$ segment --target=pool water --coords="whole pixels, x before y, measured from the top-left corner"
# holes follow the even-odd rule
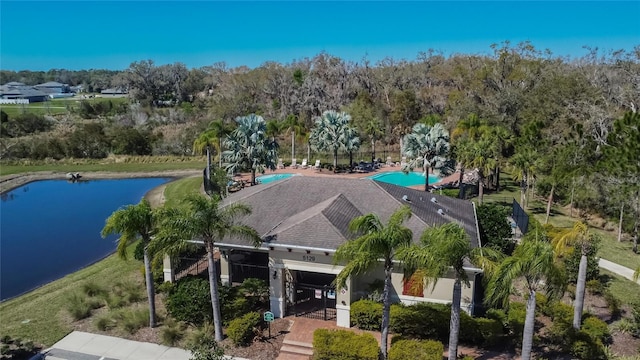
[[[406,174],[401,171],[394,171],[392,172],[388,172],[377,174],[367,177],[368,179],[372,179],[378,181],[389,183],[396,185],[408,187],[410,186],[425,185],[425,177],[422,172],[410,172]],[[433,184],[439,181],[440,179],[437,175],[429,174],[429,184]]]
[[[265,184],[276,181],[285,179],[299,174],[283,173],[281,174],[275,174],[261,175],[263,176],[256,177],[256,181],[261,184]]]

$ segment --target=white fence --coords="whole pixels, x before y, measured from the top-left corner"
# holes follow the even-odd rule
[[[29,104],[29,100],[27,99],[0,99],[0,104]]]

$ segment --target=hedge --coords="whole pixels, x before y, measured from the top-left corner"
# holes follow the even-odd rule
[[[260,313],[256,312],[250,312],[239,318],[232,320],[227,328],[227,335],[236,346],[244,346],[250,343],[253,339],[257,330],[261,329],[262,317]]]
[[[366,333],[359,335],[351,331],[345,330],[338,330],[318,329],[314,332],[313,347],[314,349],[313,360],[378,360],[379,356],[379,350],[378,343],[373,335]]]
[[[444,348],[443,344],[441,342],[430,340],[399,340],[393,343],[389,351],[388,358],[390,360],[441,360],[443,356]]]
[[[171,287],[167,296],[166,303],[167,311],[177,320],[197,325],[201,325],[206,322],[210,322],[213,317],[212,305],[211,305],[209,284],[208,280],[198,277],[188,276],[178,281],[175,286]]]
[[[370,300],[360,300],[351,304],[350,311],[350,318],[352,326],[356,327],[363,330],[380,331],[381,329],[383,306],[383,304]]]

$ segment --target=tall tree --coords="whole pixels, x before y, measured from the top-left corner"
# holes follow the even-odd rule
[[[407,172],[418,166],[423,168],[425,176],[425,191],[429,190],[429,168],[443,170],[448,166],[447,157],[450,147],[449,138],[449,134],[442,124],[438,123],[433,126],[430,126],[420,123],[413,126],[412,132],[404,137],[404,155],[410,158],[403,171]]]
[[[478,183],[479,203],[483,204],[483,199],[486,174],[490,174],[497,165],[497,148],[495,142],[488,136],[482,136],[478,141],[467,141],[460,143],[457,149],[458,155],[466,165],[478,169]]]
[[[507,307],[509,303],[509,297],[513,292],[517,279],[524,279],[524,285],[526,293],[526,314],[523,335],[521,356],[522,360],[530,360],[532,356],[532,349],[534,330],[536,303],[536,293],[546,289],[548,293],[553,293],[558,289],[554,286],[562,283],[561,276],[562,272],[557,266],[552,245],[548,241],[538,238],[541,234],[536,229],[517,246],[512,256],[507,258],[500,264],[491,277],[486,287],[486,300],[489,305]]]
[[[207,252],[210,293],[213,311],[213,317],[216,341],[221,341],[223,336],[218,287],[217,270],[214,256],[216,249],[216,243],[228,236],[244,239],[257,248],[262,242],[257,232],[252,228],[243,224],[239,221],[240,217],[250,214],[251,210],[246,204],[235,203],[222,207],[219,198],[215,196],[211,198],[202,195],[192,194],[185,199],[185,207],[168,209],[163,214],[160,229],[158,233],[158,242],[170,244],[166,247],[175,246],[181,246],[185,242],[193,241],[202,241]]]
[[[256,172],[264,172],[265,168],[272,170],[276,170],[278,155],[278,143],[274,140],[268,137],[266,129],[266,123],[262,117],[254,114],[236,118],[237,127],[227,137],[223,142],[226,149],[222,154],[224,160],[227,164],[225,169],[229,172],[234,173],[240,170],[251,170],[251,184],[255,185]]]
[[[117,246],[117,254],[123,259],[127,259],[127,246],[134,241],[138,240],[142,241],[145,278],[149,307],[149,327],[156,327],[155,292],[151,266],[151,257],[148,248],[156,229],[158,222],[158,218],[147,200],[143,199],[138,205],[129,205],[114,212],[107,219],[104,227],[101,232],[102,238],[112,234],[120,234]]]
[[[346,113],[329,110],[324,112],[320,117],[316,118],[314,127],[311,131],[309,141],[312,147],[319,151],[330,151],[333,156],[333,162],[334,172],[337,171],[337,167],[338,151],[347,149],[350,140],[352,142],[357,138],[357,134],[350,124],[351,119],[350,115]]]
[[[591,248],[596,244],[595,235],[590,232],[588,225],[581,221],[574,223],[572,228],[559,232],[552,240],[556,254],[559,255],[565,255],[570,252],[575,248],[580,250],[580,261],[576,285],[574,308],[573,327],[578,330],[581,328],[582,315],[584,304],[587,275],[588,257]]]
[[[210,122],[207,128],[201,133],[198,136],[194,141],[193,146],[193,153],[203,155],[207,148],[214,149],[216,150],[219,160],[220,167],[222,167],[222,143],[224,138],[230,134],[232,130],[229,125],[222,120],[215,120]]]
[[[409,246],[413,236],[411,231],[402,224],[411,217],[411,211],[408,206],[404,206],[393,212],[385,226],[376,214],[369,214],[354,218],[349,225],[350,230],[359,236],[355,239],[350,240],[338,248],[334,257],[334,264],[344,264],[344,267],[336,277],[336,285],[344,288],[349,277],[367,273],[378,269],[382,260],[385,274],[383,293],[383,306],[381,344],[381,350],[384,360],[387,356],[387,347],[389,327],[391,280],[394,264],[394,256],[399,249]]]
[[[612,131],[607,135],[607,142],[603,149],[605,154],[604,165],[610,171],[624,183],[631,185],[630,197],[634,199],[634,206],[633,211],[635,212],[633,230],[633,251],[638,253],[638,241],[640,221],[640,113],[628,112],[621,118],[615,121]]]
[[[500,257],[497,252],[491,249],[471,248],[469,236],[458,224],[450,223],[438,227],[426,228],[421,237],[421,244],[401,248],[398,252],[397,258],[403,262],[406,268],[411,270],[416,269],[415,273],[423,278],[427,286],[431,284],[435,287],[439,279],[447,276],[452,269],[455,277],[453,287],[450,326],[448,360],[457,360],[462,290],[462,284],[468,287],[470,286],[469,278],[465,266],[465,260],[469,260],[473,263],[480,265],[486,270],[488,276],[495,265],[489,258],[496,260]]]

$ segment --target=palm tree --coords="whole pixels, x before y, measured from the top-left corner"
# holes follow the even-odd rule
[[[375,155],[376,151],[375,150],[375,144],[378,139],[379,141],[384,134],[384,132],[382,129],[382,125],[381,121],[377,118],[372,118],[364,124],[364,133],[369,136],[371,142],[372,156],[372,162],[375,161],[376,156]]]
[[[127,259],[127,246],[132,242],[138,239],[142,240],[145,277],[150,312],[149,327],[156,327],[155,294],[150,252],[148,248],[157,225],[158,219],[147,200],[144,199],[136,205],[129,205],[114,212],[106,219],[105,225],[101,232],[103,238],[111,234],[120,234],[120,238],[117,241],[117,254],[123,259]]]
[[[334,264],[346,264],[343,269],[336,277],[336,286],[344,288],[349,277],[355,275],[363,274],[378,268],[380,259],[382,260],[385,274],[383,293],[383,306],[381,344],[381,351],[385,360],[387,355],[387,344],[389,329],[390,297],[391,285],[391,276],[393,269],[393,260],[397,250],[410,245],[413,235],[411,230],[403,226],[404,222],[410,218],[412,212],[408,206],[403,206],[393,213],[385,226],[376,214],[369,214],[357,217],[350,222],[349,227],[352,232],[359,234],[358,238],[349,241],[339,247],[336,252],[334,258]]]
[[[409,272],[415,269],[415,274],[424,278],[426,285],[432,284],[434,289],[440,278],[445,277],[452,269],[455,275],[452,298],[448,360],[457,360],[457,353],[460,324],[460,317],[462,290],[462,283],[469,287],[469,280],[465,266],[465,260],[469,259],[472,263],[480,264],[489,275],[494,266],[490,258],[499,259],[498,252],[488,248],[471,248],[469,236],[458,224],[449,223],[438,227],[427,228],[421,236],[421,244],[404,248],[399,251],[397,257],[402,261]]]
[[[523,278],[527,294],[526,313],[523,336],[521,356],[522,360],[530,360],[533,340],[536,304],[536,293],[544,289],[551,294],[558,290],[562,282],[561,277],[561,270],[556,266],[553,248],[549,242],[536,237],[540,234],[531,232],[533,238],[525,238],[516,248],[513,255],[504,260],[493,273],[486,289],[486,301],[489,305],[507,307],[509,302],[509,296],[513,291],[513,287],[516,280]]]
[[[306,131],[306,129],[303,123],[299,121],[298,117],[293,114],[288,115],[280,126],[280,130],[291,134],[291,144],[292,148],[291,153],[292,159],[295,158],[295,145],[296,139],[303,137]]]
[[[517,151],[509,160],[509,164],[512,169],[513,179],[521,184],[520,188],[521,194],[520,201],[523,208],[526,209],[527,207],[526,191],[529,184],[533,179],[534,171],[536,167],[536,162],[538,155],[536,151],[528,147],[523,147]]]
[[[193,147],[193,152],[196,154],[203,154],[207,148],[212,148],[216,150],[219,157],[219,163],[222,168],[222,142],[225,137],[230,134],[231,130],[227,124],[222,120],[214,120],[208,125],[207,129],[203,132],[194,140]]]
[[[330,151],[334,159],[333,164],[334,172],[337,171],[338,150],[342,149],[346,150],[350,140],[352,143],[356,138],[359,145],[359,138],[357,138],[357,134],[350,125],[351,118],[350,115],[344,112],[338,112],[330,110],[323,112],[322,116],[316,118],[314,127],[311,131],[309,141],[312,147],[318,151]]]
[[[214,259],[214,254],[216,250],[216,242],[221,240],[228,236],[241,238],[249,241],[252,245],[258,247],[261,243],[261,239],[254,229],[238,222],[238,217],[250,214],[250,209],[246,204],[236,203],[221,207],[219,197],[208,198],[202,195],[191,194],[186,199],[184,208],[168,209],[163,217],[160,230],[158,234],[158,241],[179,246],[188,241],[194,240],[203,242],[207,252],[210,293],[213,311],[213,317],[216,341],[222,341],[222,323],[220,309],[216,263]]]
[[[483,136],[475,142],[465,142],[458,149],[459,154],[457,155],[461,158],[463,163],[478,169],[478,186],[479,204],[483,203],[485,175],[490,173],[497,165],[497,150],[494,143],[489,136]]]
[[[576,284],[576,290],[574,304],[574,308],[573,327],[579,330],[581,326],[581,322],[584,305],[585,292],[588,262],[588,255],[594,243],[594,234],[590,233],[588,225],[581,221],[577,221],[571,228],[561,232],[551,240],[557,255],[564,255],[573,250],[575,245],[580,249],[581,255],[578,274]]]
[[[236,118],[238,126],[232,133],[228,135],[223,144],[228,149],[223,152],[223,159],[227,162],[226,169],[229,172],[234,173],[242,169],[250,169],[251,173],[251,184],[255,185],[256,172],[264,172],[265,168],[275,170],[277,165],[278,151],[278,143],[274,140],[269,138],[267,134],[266,123],[262,117],[251,113],[250,115]]]
[[[446,157],[450,150],[449,134],[442,124],[438,123],[433,126],[417,123],[413,128],[411,133],[405,135],[403,143],[403,154],[411,159],[403,169],[406,173],[416,167],[420,166],[424,169],[425,177],[425,191],[429,190],[429,168],[442,169],[447,166],[447,161]]]
[[[353,128],[350,127],[344,131],[344,145],[345,151],[349,152],[349,164],[351,170],[353,167],[353,152],[358,151],[360,147],[360,139],[358,136],[358,132]]]

